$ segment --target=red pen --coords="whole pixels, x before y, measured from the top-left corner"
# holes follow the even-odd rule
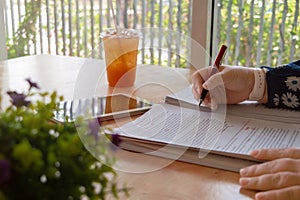
[[[222,45],[220,49],[213,65],[212,66],[211,71],[209,77],[210,77],[215,74],[219,71],[219,68],[223,59],[225,56],[227,50],[227,46],[226,45]],[[206,96],[208,92],[208,90],[204,89],[203,89],[201,94],[200,96],[199,107],[200,107]]]

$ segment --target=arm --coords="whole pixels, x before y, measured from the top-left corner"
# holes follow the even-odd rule
[[[268,100],[266,105],[269,107],[277,107],[288,108],[298,110],[300,110],[300,60],[295,62],[275,68],[265,67],[261,67],[266,70],[267,92]]]
[[[237,66],[224,66],[220,67],[220,72],[209,78],[208,77],[210,67],[203,68],[195,72],[192,77],[193,89],[194,98],[198,99],[203,88],[209,90],[209,94],[203,103],[214,109],[219,104],[234,104],[249,99],[249,96],[256,87],[257,78],[254,74],[259,70],[264,73],[265,81],[265,85],[261,94],[261,98],[257,99],[258,103],[263,103],[270,107],[285,107],[300,110],[300,61],[291,63],[282,67],[272,68],[268,67],[252,68]],[[226,97],[224,98],[220,98],[220,94]],[[225,91],[223,93],[219,91]],[[280,102],[277,105],[276,102]]]
[[[300,149],[264,149],[252,151],[250,155],[257,159],[263,160],[268,162],[241,169],[240,174],[240,183],[243,188],[248,189],[259,190],[254,199],[261,200],[283,200],[287,199],[294,200],[299,199],[300,193]],[[209,78],[207,76],[209,68],[204,68],[195,72],[192,79],[193,83],[193,93],[196,99],[198,99],[203,87],[211,92],[203,103],[215,109],[217,104],[222,103],[232,104],[247,100],[255,84],[254,68],[222,66],[219,73]],[[296,109],[300,110],[300,105],[296,103],[300,101],[300,60],[281,67],[274,68],[266,67],[262,67],[266,80],[263,94],[261,99],[257,101],[265,104],[269,107],[282,107]],[[218,100],[223,98],[218,98],[218,87],[223,87],[226,93],[226,97],[224,102]]]
[[[211,77],[209,78],[211,68],[209,67],[203,68],[195,72],[192,77],[193,89],[193,95],[198,101],[203,88],[204,88],[210,91],[204,100],[204,104],[212,108],[217,108],[217,104],[235,104],[248,99],[250,93],[253,87],[254,83],[254,68],[248,68],[240,66],[232,66],[224,65],[220,67],[220,71]]]

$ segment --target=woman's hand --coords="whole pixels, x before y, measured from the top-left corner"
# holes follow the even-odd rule
[[[216,109],[218,104],[235,104],[243,101],[247,99],[253,88],[254,84],[254,68],[250,68],[238,66],[220,66],[219,72],[210,77],[209,76],[212,67],[203,68],[197,71],[192,75],[193,93],[195,98],[198,100],[203,89],[204,88],[210,91],[209,92],[204,101],[204,104],[212,108],[212,109]]]
[[[241,177],[239,182],[240,182],[242,188],[249,189],[257,190],[261,191],[255,195],[255,199],[260,200],[287,200],[285,199],[292,200],[300,199],[300,149],[265,149],[261,150],[256,150],[251,152],[251,156],[257,159],[263,160],[267,160],[268,162],[244,168],[240,170]]]

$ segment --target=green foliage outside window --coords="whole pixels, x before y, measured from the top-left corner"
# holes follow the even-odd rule
[[[25,5],[26,9],[25,10],[26,12],[21,22],[20,23],[16,32],[13,36],[12,38],[7,38],[7,40],[8,58],[12,58],[24,56],[30,54],[30,50],[29,50],[31,46],[36,44],[36,40],[37,30],[36,26],[37,20],[41,10],[41,0],[34,0],[27,2]]]
[[[268,64],[275,66],[278,62],[286,63],[299,58],[300,45],[299,34],[300,36],[299,21],[299,5],[296,0],[290,1],[283,0],[276,1],[275,8],[273,38],[270,36],[273,13],[273,1],[264,0],[265,6],[263,18],[260,17],[263,0],[248,0],[244,1],[236,0],[219,0],[216,8],[219,12],[218,36],[216,46],[226,43],[229,47],[229,51],[227,55],[227,60],[228,64],[236,64],[254,66],[262,64]],[[9,58],[25,55],[39,53],[32,50],[37,43],[37,34],[43,31],[43,40],[49,39],[52,44],[51,48],[45,46],[43,51],[46,53],[84,57],[89,57],[102,58],[100,53],[92,54],[97,51],[100,40],[99,33],[114,24],[109,9],[108,1],[84,1],[85,5],[80,1],[48,1],[48,6],[44,0],[32,0],[27,2],[26,12],[22,19],[17,32],[7,42]],[[121,25],[126,24],[129,28],[160,27],[179,32],[183,35],[189,35],[191,23],[190,18],[191,14],[191,0],[181,0],[157,1],[115,0],[113,5],[117,5],[116,12],[119,21]],[[178,48],[176,39],[174,36],[168,44],[164,44],[163,48],[169,50],[160,61],[159,57],[158,49],[154,49],[154,55],[148,50],[143,51],[143,62],[147,63],[167,65],[182,67],[188,66],[185,59],[177,57],[176,52]],[[47,8],[50,21],[48,27],[44,24],[39,29],[39,15],[44,16]],[[188,41],[181,41],[179,47],[188,56],[189,53],[187,49]],[[262,40],[261,47],[258,45],[261,23],[263,19]],[[121,10],[127,7],[127,17]],[[242,11],[242,23],[239,22],[240,11]],[[251,13],[253,7],[253,16],[251,19]],[[240,27],[240,36],[237,35]],[[249,30],[253,25],[253,31]],[[102,8],[100,16],[99,9]],[[133,14],[135,10],[137,15]],[[237,50],[240,52],[236,55]]]

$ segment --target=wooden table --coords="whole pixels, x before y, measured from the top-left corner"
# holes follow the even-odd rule
[[[29,56],[0,62],[0,85],[2,96],[8,89],[21,91],[28,87],[24,80],[29,77],[38,83],[43,90],[56,90],[67,99],[108,94],[116,92],[122,92],[150,100],[151,101],[157,103],[163,102],[165,95],[175,92],[185,87],[189,84],[191,72],[189,69],[174,69],[165,67],[146,65],[139,65],[137,71],[137,79],[134,87],[124,88],[112,88],[107,85],[105,71],[105,66],[102,60],[87,59],[72,57],[55,56],[45,55],[39,55],[35,56]],[[161,158],[126,152],[119,152],[117,158],[122,165],[132,169],[130,173],[123,170],[118,171],[118,178],[121,184],[126,183],[131,189],[129,199],[176,199],[180,200],[185,199],[203,199],[207,200],[234,199],[251,199],[255,195],[254,191],[241,190],[238,182],[239,174],[227,171],[176,161],[171,162],[168,166],[157,169],[151,165],[161,162],[166,162],[166,160]],[[139,170],[145,173],[133,173],[135,168]],[[3,106],[8,103],[8,99],[4,97]],[[121,199],[127,199],[127,197],[121,197]]]

